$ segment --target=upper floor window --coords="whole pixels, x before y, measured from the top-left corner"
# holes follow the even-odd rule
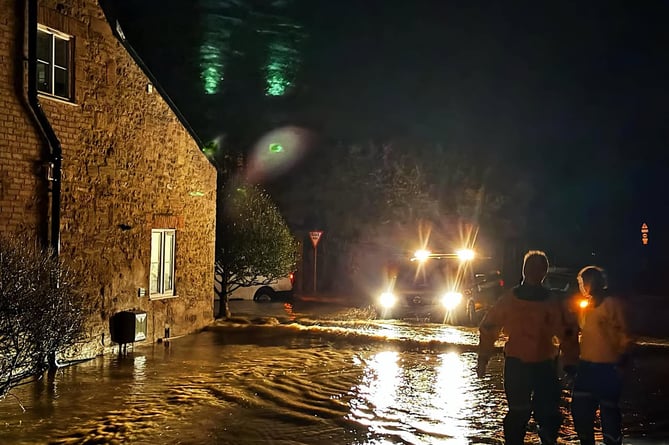
[[[175,266],[175,244],[176,232],[174,229],[153,229],[151,236],[151,254],[150,277],[149,289],[150,295],[155,298],[174,296],[175,292],[174,278]]]
[[[61,33],[56,32],[45,27],[39,26],[37,38],[37,87],[39,91],[44,93],[68,100],[72,100],[72,87],[71,83],[72,75],[72,37]]]

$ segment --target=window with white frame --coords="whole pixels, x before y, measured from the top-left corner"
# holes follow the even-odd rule
[[[149,290],[150,296],[156,298],[174,296],[175,292],[174,276],[175,264],[176,231],[172,229],[153,229],[151,236],[151,254],[150,277]]]
[[[57,97],[68,100],[72,100],[72,57],[71,53],[72,49],[72,37],[52,30],[43,26],[39,26],[37,36],[37,87],[38,91]]]

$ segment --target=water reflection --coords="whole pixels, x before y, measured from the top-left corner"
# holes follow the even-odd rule
[[[145,380],[146,376],[145,374],[146,370],[146,362],[147,364],[146,356],[142,355],[134,356],[133,363],[133,381],[137,383],[137,382],[141,382]]]
[[[265,94],[269,96],[284,96],[293,86],[301,61],[299,46],[304,36],[302,27],[285,19],[279,15],[271,16],[271,22],[266,26],[264,31],[267,36],[267,59],[263,70],[265,77]]]
[[[359,387],[360,395],[367,398],[370,403],[375,414],[383,416],[386,415],[386,410],[394,404],[399,381],[398,353],[394,351],[385,351],[377,354],[368,362],[363,383]]]
[[[477,378],[474,371],[476,354],[451,352],[432,354],[386,350],[374,354],[368,359],[359,362],[365,369],[360,383],[353,387],[348,418],[366,427],[369,435],[366,444],[382,443],[389,438],[394,438],[402,443],[417,444],[433,443],[459,445],[469,443],[473,440],[492,435],[500,427],[503,410],[502,393]],[[481,415],[491,407],[498,412],[484,419]],[[499,368],[493,364],[493,373]]]
[[[293,86],[301,64],[301,43],[305,38],[303,27],[297,24],[290,11],[293,6],[292,2],[255,3],[247,0],[199,0],[197,5],[201,22],[199,53],[199,68],[205,94],[215,94],[224,90],[223,83],[228,81],[229,73],[234,71],[239,78],[234,80],[252,84],[254,75],[262,75],[265,84],[263,93],[268,96],[281,96],[287,93]]]
[[[199,60],[200,74],[205,94],[215,94],[219,92],[221,84],[225,79],[232,52],[232,35],[242,22],[237,2],[214,1],[210,0],[199,0],[197,5],[200,9],[201,29],[201,43],[199,49]]]
[[[27,407],[24,413],[11,397],[0,403],[0,443],[27,444],[133,443],[304,444],[324,443],[336,445],[502,443],[500,430],[505,409],[501,378],[503,359],[498,355],[491,360],[489,378],[479,379],[474,376],[475,353],[434,348],[429,339],[413,348],[380,336],[352,335],[350,329],[338,331],[312,326],[307,330],[276,326],[247,326],[231,329],[205,332],[173,341],[168,348],[163,345],[138,348],[125,356],[114,354],[59,371],[52,379],[18,387],[14,393]],[[662,377],[667,358],[663,357],[644,365],[642,374],[632,375],[636,392],[625,394],[626,412],[636,413],[625,421],[626,431],[641,435],[660,435],[669,430],[666,425],[666,383]],[[438,335],[439,330],[427,325],[414,327],[417,333]],[[573,436],[563,432],[563,443],[575,443]],[[530,434],[527,440],[537,444],[537,434]],[[394,325],[404,333],[408,326]]]
[[[466,419],[475,417],[475,408],[472,393],[477,390],[472,383],[475,378],[473,371],[465,366],[461,355],[451,352],[439,356],[440,363],[437,369],[436,392],[434,400],[434,417],[443,419],[439,429],[441,434],[450,436],[459,439],[459,443],[467,443],[467,437],[471,435],[472,431]]]
[[[293,305],[290,303],[283,303],[283,308],[287,316],[290,321],[294,321],[296,319],[296,315],[293,310]]]

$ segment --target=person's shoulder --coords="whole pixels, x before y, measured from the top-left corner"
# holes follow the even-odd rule
[[[625,300],[622,296],[618,295],[608,295],[602,303],[606,307],[615,310],[624,310],[626,306]]]
[[[513,291],[513,288],[509,289],[505,289],[500,296],[494,303],[491,308],[494,312],[498,312],[509,306],[509,305],[515,298]]]
[[[498,300],[498,303],[507,303],[517,298],[516,291],[518,287],[519,286],[517,286],[507,289],[505,289]]]

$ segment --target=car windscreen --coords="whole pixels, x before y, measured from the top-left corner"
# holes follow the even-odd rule
[[[440,289],[457,282],[470,281],[468,280],[463,280],[463,271],[455,262],[446,260],[432,259],[425,262],[410,262],[401,266],[397,273],[395,286],[399,288],[417,288],[415,287]],[[460,279],[457,279],[459,273]]]
[[[549,274],[544,280],[543,286],[550,290],[567,292],[574,289],[571,288],[575,287],[575,278],[568,275]]]
[[[432,261],[422,262],[414,261],[403,265],[398,272],[396,281],[396,285],[402,288],[421,287],[431,286],[437,283],[441,280],[441,272],[438,267],[436,267]]]

